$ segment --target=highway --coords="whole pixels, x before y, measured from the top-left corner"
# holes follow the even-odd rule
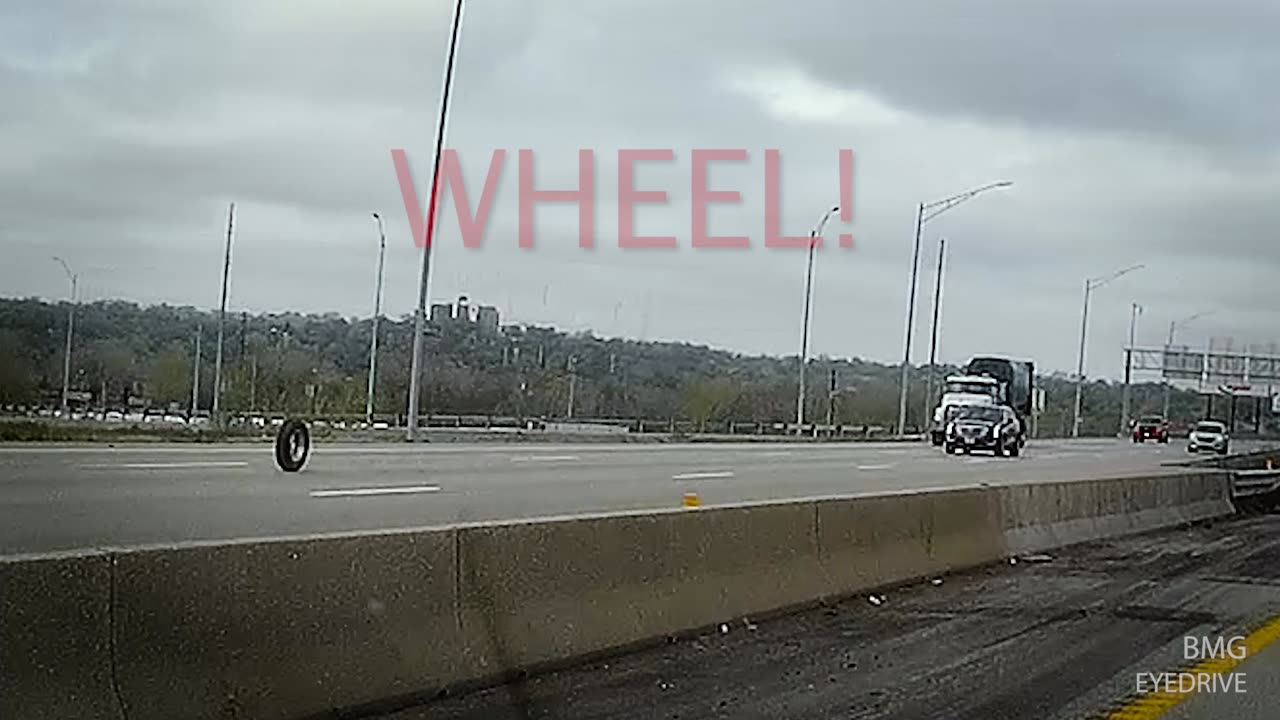
[[[704,505],[865,493],[924,490],[971,485],[1075,480],[1149,472],[1187,455],[1181,443],[1136,445],[1119,440],[1033,441],[1021,458],[953,457],[925,445],[895,443],[491,445],[319,444],[303,472],[288,475],[276,469],[270,446],[264,445],[0,446],[0,555],[393,529],[515,518],[679,507],[684,492],[696,492]],[[1241,441],[1233,450],[1249,450]]]

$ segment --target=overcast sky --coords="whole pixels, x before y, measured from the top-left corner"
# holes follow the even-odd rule
[[[509,150],[482,249],[464,249],[450,200],[444,203],[431,280],[433,302],[465,295],[499,307],[505,319],[651,339],[682,339],[747,352],[794,354],[799,349],[805,251],[764,248],[764,150],[781,151],[782,232],[802,236],[839,197],[838,150],[856,154],[853,223],[831,222],[816,263],[811,352],[895,362],[901,359],[916,205],[1001,179],[1016,185],[982,195],[925,225],[914,360],[925,361],[938,238],[949,240],[939,357],[951,363],[988,351],[1028,357],[1044,370],[1074,370],[1084,281],[1136,263],[1147,266],[1093,294],[1087,372],[1118,377],[1132,302],[1145,306],[1136,335],[1143,346],[1163,345],[1170,320],[1215,311],[1179,331],[1178,343],[1268,344],[1279,339],[1280,105],[1279,5],[1269,0],[996,1],[468,0],[463,21],[446,145],[457,149],[474,207],[494,148]],[[371,314],[377,254],[376,210],[388,220],[385,311],[394,316],[413,311],[419,267],[389,150],[406,149],[425,204],[452,3],[448,0],[191,0],[18,0],[0,8],[0,295],[65,298],[67,281],[51,255],[65,257],[82,275],[82,296],[217,307],[227,204],[237,207],[230,308]],[[575,189],[578,148],[595,150],[595,250],[578,249],[576,206],[544,203],[537,211],[534,249],[517,248],[517,149],[533,149],[539,189]],[[690,248],[691,150],[743,147],[750,160],[712,165],[710,187],[742,192],[742,203],[709,209],[711,233],[752,237],[749,251]],[[617,149],[670,148],[675,161],[638,165],[636,188],[668,191],[668,203],[636,206],[636,233],[677,236],[678,250],[617,249]],[[834,247],[838,232],[854,232],[854,250]]]

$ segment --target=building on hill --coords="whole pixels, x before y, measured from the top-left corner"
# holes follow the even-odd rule
[[[476,316],[476,324],[480,332],[487,334],[498,334],[500,318],[498,309],[494,306],[485,305],[478,308]]]
[[[442,326],[449,324],[452,319],[452,305],[445,303],[436,303],[431,305],[430,312],[430,322],[435,325]]]

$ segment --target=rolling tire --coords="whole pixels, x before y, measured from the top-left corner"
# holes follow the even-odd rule
[[[1019,457],[1021,448],[1016,441],[1008,450],[1008,457],[1015,458]]]
[[[1005,454],[1005,450],[1003,444],[1003,439],[997,439],[992,449],[995,457],[1003,457]]]
[[[305,464],[309,456],[310,446],[310,439],[309,430],[305,422],[296,419],[287,420],[282,424],[275,441],[275,456],[278,467],[286,472],[298,472]]]

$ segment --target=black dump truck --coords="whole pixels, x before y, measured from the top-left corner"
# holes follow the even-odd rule
[[[976,356],[964,367],[967,375],[991,377],[1000,383],[1002,403],[1012,408],[1018,417],[1019,422],[1021,443],[1024,445],[1029,434],[1030,421],[1033,410],[1034,384],[1034,366],[1032,362],[993,356]]]

